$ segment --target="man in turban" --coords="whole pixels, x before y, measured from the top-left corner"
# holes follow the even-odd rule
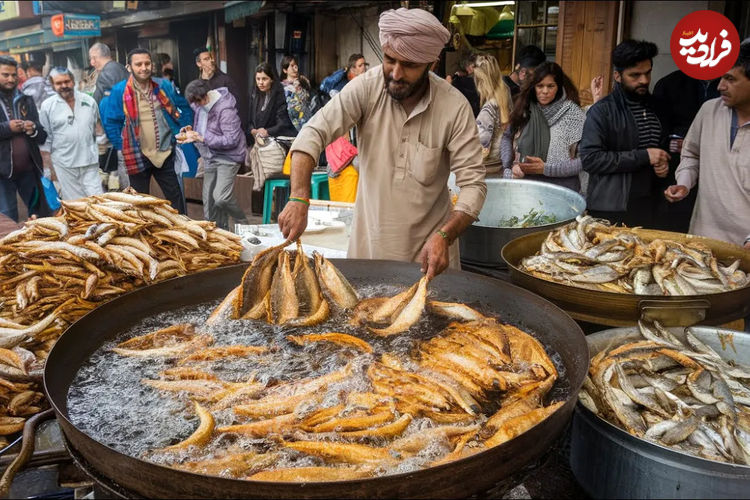
[[[421,262],[423,272],[432,278],[449,266],[460,268],[457,238],[478,216],[486,195],[485,175],[475,122],[470,105],[459,91],[429,71],[450,37],[448,30],[431,14],[422,9],[400,9],[383,12],[379,19],[380,39],[384,55],[383,63],[354,79],[306,124],[292,145],[291,186],[290,200],[279,217],[279,225],[284,237],[297,239],[306,229],[312,171],[323,148],[356,125],[360,162],[360,176],[348,257]],[[451,171],[461,191],[454,206],[446,184]]]

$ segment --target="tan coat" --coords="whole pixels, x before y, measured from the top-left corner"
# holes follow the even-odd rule
[[[750,232],[750,123],[740,124],[734,143],[730,150],[731,109],[724,105],[719,97],[705,102],[692,123],[684,140],[680,164],[676,172],[677,183],[692,189],[699,180],[697,200],[690,225],[690,233],[700,235],[741,245]]]
[[[463,212],[476,219],[486,196],[485,174],[475,121],[469,104],[460,92],[434,74],[429,74],[429,89],[408,117],[402,105],[390,97],[385,90],[382,66],[378,66],[353,80],[304,126],[291,147],[291,151],[303,151],[317,159],[326,145],[357,125],[360,171],[354,219],[348,254],[350,258],[384,259],[404,261],[415,261],[424,243],[448,218],[453,209]],[[451,204],[447,183],[450,172],[454,172],[460,192],[455,208]],[[459,268],[458,242],[451,246],[451,267]]]

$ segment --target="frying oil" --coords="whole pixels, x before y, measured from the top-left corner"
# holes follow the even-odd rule
[[[354,375],[342,381],[325,385],[294,409],[300,418],[322,409],[345,403],[349,393],[371,391],[365,369],[385,351],[399,358],[407,369],[417,367],[409,356],[415,353],[417,344],[431,338],[448,324],[448,320],[426,313],[406,336],[376,337],[363,328],[350,325],[346,316],[338,315],[315,327],[296,328],[282,327],[258,321],[224,319],[208,327],[203,324],[220,301],[214,301],[197,306],[190,306],[144,318],[99,348],[80,369],[71,385],[68,396],[69,416],[74,425],[97,441],[122,453],[159,464],[174,465],[189,461],[207,460],[242,452],[268,453],[268,463],[260,463],[242,476],[270,467],[276,468],[324,465],[321,460],[278,445],[279,437],[255,438],[231,433],[217,434],[205,447],[166,452],[161,449],[183,440],[194,432],[199,423],[189,394],[158,390],[143,384],[142,379],[158,380],[162,371],[177,366],[173,359],[127,357],[116,354],[111,349],[125,340],[179,323],[192,323],[198,332],[209,334],[215,338],[214,346],[233,345],[266,346],[270,348],[266,353],[182,365],[216,374],[223,382],[259,382],[274,392],[273,387],[289,382],[318,377],[349,365]],[[416,454],[376,468],[377,475],[411,472],[423,468],[451,451],[450,442],[443,437],[436,437]],[[299,346],[286,339],[287,335],[301,335],[332,331],[350,334],[364,339],[374,348],[374,354],[364,354],[354,349],[326,342],[320,342]],[[548,399],[561,400],[570,393],[561,357],[547,347],[548,354],[559,372],[559,378]],[[231,407],[212,412],[218,427],[244,423],[250,420],[234,413]],[[360,296],[391,296],[401,291],[400,287],[389,285],[368,286],[359,288]],[[401,438],[440,425],[427,418],[414,418]],[[334,440],[335,433],[308,434],[299,430],[292,438],[298,440]],[[387,446],[390,441],[371,441],[372,446]],[[494,411],[498,405],[489,404],[486,411]],[[467,304],[482,312],[481,304]],[[487,419],[482,414],[474,423],[480,423]],[[226,469],[218,475],[233,477]]]

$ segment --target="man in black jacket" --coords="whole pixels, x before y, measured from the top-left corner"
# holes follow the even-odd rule
[[[653,58],[657,53],[657,45],[644,41],[625,40],[614,49],[612,58],[616,83],[612,93],[594,104],[588,111],[579,148],[583,169],[590,174],[587,195],[587,205],[591,215],[629,226],[654,227],[653,213],[662,193],[656,179],[668,176],[670,155],[664,150],[666,143],[666,132],[655,112],[649,90]]]
[[[653,93],[658,116],[669,138],[670,168],[668,176],[659,182],[664,188],[676,184],[675,172],[680,162],[682,146],[682,141],[701,107],[706,101],[719,97],[718,85],[719,79],[708,81],[697,80],[688,76],[679,69],[660,79],[656,84]],[[684,233],[688,232],[698,190],[696,185],[685,198],[677,202],[669,202],[665,197],[660,197],[655,213],[655,228]]]
[[[18,91],[17,62],[11,58],[0,55],[0,212],[18,222],[17,192],[26,205],[30,215],[47,216],[51,215],[41,183],[43,167],[39,146],[46,141],[47,134],[40,124],[37,109],[32,98]]]

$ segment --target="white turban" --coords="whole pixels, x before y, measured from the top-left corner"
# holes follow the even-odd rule
[[[387,48],[397,56],[405,61],[417,63],[431,63],[438,59],[443,48],[450,38],[450,33],[438,20],[435,16],[428,12],[419,8],[411,9],[400,8],[396,10],[391,9],[382,13],[379,18],[380,42],[383,48]]]

